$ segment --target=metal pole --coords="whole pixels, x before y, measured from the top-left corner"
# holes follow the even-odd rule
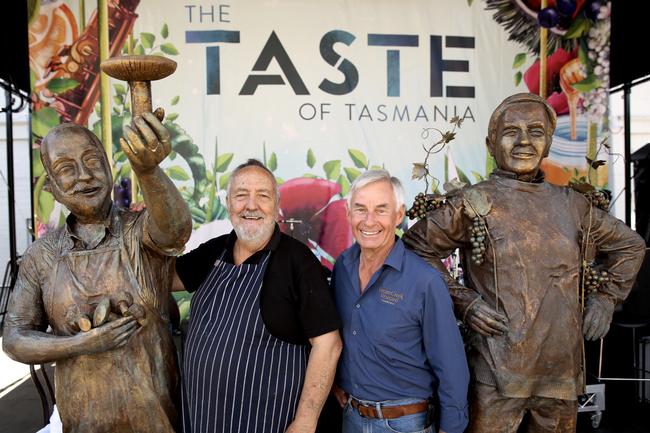
[[[35,210],[34,195],[33,193],[34,185],[33,163],[34,153],[32,147],[32,142],[33,138],[32,131],[32,108],[31,104],[27,106],[28,112],[28,134],[29,138],[27,142],[29,153],[29,157],[30,165],[29,163],[30,195],[30,212],[31,226],[29,231],[32,243],[36,238],[37,226],[37,222]]]
[[[631,111],[630,107],[631,91],[631,83],[625,83],[623,88],[624,94],[624,160],[625,168],[624,172],[625,180],[625,223],[631,227],[631,207],[632,203],[631,184]]]
[[[113,167],[113,152],[111,123],[111,112],[110,99],[111,95],[110,82],[110,77],[100,70],[100,105],[101,109],[102,141],[104,145],[110,166]],[[108,0],[98,0],[98,28],[99,50],[100,62],[106,59],[110,56],[109,27],[109,19],[108,15],[109,9],[108,4]]]
[[[16,227],[15,216],[14,185],[13,154],[13,116],[12,118],[13,109],[12,105],[13,101],[11,89],[5,88],[6,108],[5,106],[6,126],[7,162],[8,201],[9,221],[9,236],[10,258],[10,267],[11,271],[10,282],[10,286],[13,286],[17,273],[17,264],[16,241],[15,231]]]

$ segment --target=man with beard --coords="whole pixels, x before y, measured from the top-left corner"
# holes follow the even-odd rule
[[[183,376],[183,420],[185,433],[221,432],[226,433],[290,433],[315,431],[319,415],[330,389],[341,348],[339,333],[340,322],[320,263],[304,244],[280,232],[276,219],[278,215],[279,191],[273,174],[258,160],[249,160],[232,171],[227,190],[227,207],[234,230],[230,234],[215,238],[177,259],[175,289],[193,292],[188,333],[184,349]]]
[[[430,212],[404,235],[404,243],[446,276],[457,317],[470,327],[468,357],[474,382],[471,388],[469,433],[516,433],[525,415],[528,426],[518,431],[568,433],[576,430],[577,396],[584,392],[582,356],[583,333],[588,340],[600,339],[607,333],[615,306],[627,296],[643,259],[645,244],[639,236],[614,217],[592,205],[583,195],[572,189],[546,183],[540,168],[541,160],[548,155],[556,122],[556,114],[543,98],[533,94],[520,93],[506,98],[491,115],[486,143],[498,167],[487,180],[449,195],[442,206]],[[581,290],[582,267],[596,256],[609,280],[592,291]],[[457,248],[462,252],[465,285],[458,284],[446,271],[440,260]]]
[[[62,124],[52,129],[41,143],[41,158],[48,176],[46,189],[71,211],[65,225],[37,240],[23,256],[8,312],[2,348],[15,360],[33,364],[55,362],[56,401],[65,433],[105,432],[132,432],[171,433],[176,432],[178,379],[175,351],[169,330],[169,303],[173,272],[173,256],[181,251],[191,232],[191,218],[188,207],[171,181],[157,165],[171,152],[170,134],[157,117],[150,113],[134,117],[134,127],[124,126],[127,140],[122,140],[122,148],[138,178],[148,209],[138,213],[119,208],[111,201],[112,179],[110,165],[101,143],[91,131],[76,124]],[[107,301],[117,314],[123,306],[127,316],[102,325],[107,316]],[[93,319],[95,327],[89,331],[88,317]]]

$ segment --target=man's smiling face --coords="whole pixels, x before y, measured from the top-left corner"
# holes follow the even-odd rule
[[[389,251],[395,243],[395,227],[400,224],[404,216],[403,206],[398,208],[392,185],[387,181],[377,181],[364,186],[353,193],[348,216],[355,239],[363,251],[380,253]]]
[[[231,222],[239,239],[245,242],[257,242],[263,239],[270,239],[273,232],[278,214],[278,202],[274,182],[266,171],[259,167],[251,166],[240,170],[231,182],[227,197],[228,209]]]

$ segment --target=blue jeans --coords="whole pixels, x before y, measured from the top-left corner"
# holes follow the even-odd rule
[[[351,406],[350,399],[345,406],[343,412],[342,433],[433,433],[433,426],[427,425],[429,418],[427,412],[423,412],[392,419],[384,419],[366,418],[361,416],[358,411]],[[362,403],[375,406],[379,403],[382,407],[397,406],[419,402],[422,399],[404,399],[397,400],[377,402],[358,400]]]

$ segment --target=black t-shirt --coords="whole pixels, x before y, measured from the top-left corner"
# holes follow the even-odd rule
[[[276,224],[275,231],[267,245],[244,262],[250,264],[258,263],[269,250],[270,255],[261,290],[260,299],[261,317],[268,331],[277,338],[295,344],[308,344],[308,339],[336,330],[342,326],[329,288],[323,268],[308,247],[299,241],[281,232]],[[183,256],[177,258],[176,271],[187,291],[194,292],[199,288],[211,271],[217,259],[223,254],[223,260],[234,264],[233,249],[236,239],[236,235],[233,230],[230,234],[211,239]]]

